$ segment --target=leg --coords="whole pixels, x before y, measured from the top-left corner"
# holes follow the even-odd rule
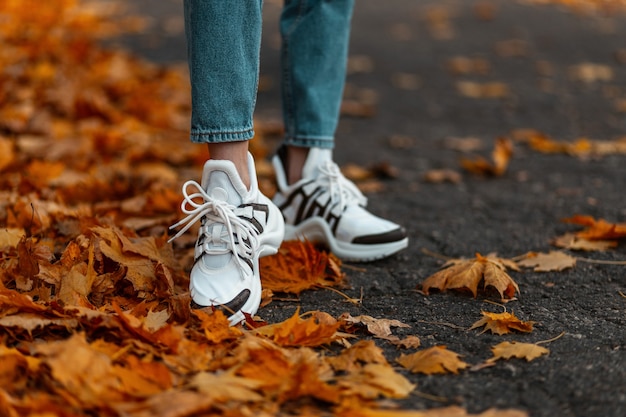
[[[211,159],[229,159],[234,162],[245,184],[249,185],[249,176],[247,170],[247,141],[254,136],[253,125],[253,115],[256,99],[258,81],[262,15],[262,0],[244,0],[233,2],[226,0],[205,1],[184,0],[189,69],[192,92],[191,141],[198,143],[208,143]]]
[[[201,184],[188,180],[183,187],[184,199],[180,209],[188,216],[172,227],[182,226],[172,239],[181,235],[199,220],[201,224],[195,249],[195,261],[190,274],[191,305],[195,308],[219,308],[228,316],[231,323],[241,322],[247,314],[253,315],[259,307],[261,295],[258,258],[276,252],[284,234],[284,221],[278,208],[258,190],[254,161],[248,151],[248,140],[254,135],[252,121],[257,91],[261,27],[261,0],[185,0],[185,18],[192,97],[191,140],[198,143],[208,143],[210,158],[204,165]]]
[[[286,0],[280,23],[280,29],[282,37],[282,79],[283,111],[286,128],[285,144],[290,146],[332,148],[344,88],[351,20],[354,0]]]
[[[287,0],[281,17],[282,51],[283,111],[286,131],[285,144],[273,159],[279,190],[273,200],[283,212],[287,225],[287,238],[303,238],[324,243],[337,255],[345,260],[367,261],[386,257],[406,247],[408,242],[404,229],[393,223],[375,216],[365,209],[366,199],[354,185],[344,177],[332,159],[335,132],[338,122],[346,72],[350,25],[354,0]]]

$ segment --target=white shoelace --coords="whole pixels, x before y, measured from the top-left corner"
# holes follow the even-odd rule
[[[348,180],[341,172],[337,164],[332,161],[326,161],[318,167],[321,175],[317,180],[327,181],[329,186],[329,191],[332,201],[338,201],[341,209],[342,210],[351,205],[358,205],[365,206],[367,202],[366,198],[352,181]]]
[[[181,211],[187,216],[169,228],[174,229],[183,226],[177,233],[168,240],[168,243],[179,237],[201,218],[206,217],[206,222],[202,227],[201,231],[207,238],[203,245],[203,252],[207,254],[221,254],[232,252],[237,262],[242,268],[246,265],[244,259],[252,259],[258,251],[259,247],[258,232],[251,223],[237,216],[234,211],[237,207],[224,201],[213,199],[194,179],[184,183],[182,190],[184,198],[181,204]],[[222,232],[216,237],[210,228],[216,223],[224,225],[226,233]],[[226,243],[226,249],[209,248],[209,243],[216,243],[216,239]],[[195,192],[188,194],[187,187],[195,188]],[[202,199],[203,203],[198,203],[193,199]]]

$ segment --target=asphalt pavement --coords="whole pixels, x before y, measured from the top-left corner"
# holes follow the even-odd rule
[[[537,322],[533,333],[501,336],[467,330],[483,311],[501,312],[503,307],[486,302],[495,298],[446,292],[424,296],[416,287],[443,263],[423,250],[453,258],[496,252],[501,257],[514,257],[530,251],[549,252],[551,238],[578,229],[560,220],[580,213],[614,222],[626,222],[626,154],[583,159],[563,154],[541,154],[518,142],[507,170],[501,177],[481,177],[462,171],[458,160],[464,154],[452,145],[454,139],[477,138],[475,152],[488,158],[495,140],[522,129],[535,129],[557,140],[615,140],[626,135],[626,12],[582,14],[552,5],[534,5],[527,1],[495,0],[357,0],[354,18],[347,97],[372,113],[344,115],[338,131],[335,158],[341,164],[354,163],[365,167],[385,163],[397,170],[397,177],[381,181],[382,188],[368,195],[371,211],[405,225],[410,235],[410,248],[395,257],[370,264],[350,265],[346,270],[352,287],[344,292],[352,297],[363,297],[360,307],[348,303],[338,294],[327,291],[306,292],[298,302],[274,302],[260,311],[262,317],[270,322],[288,318],[299,305],[304,310],[322,310],[335,315],[345,312],[399,320],[412,326],[394,333],[420,336],[423,347],[445,345],[473,365],[491,357],[491,346],[504,341],[537,342],[563,336],[545,345],[551,353],[531,362],[512,359],[478,371],[465,371],[457,375],[407,375],[418,386],[416,395],[398,402],[403,409],[421,409],[456,404],[476,413],[491,407],[523,409],[533,416],[558,417],[620,417],[626,415],[626,266],[578,261],[574,268],[557,272],[511,272],[522,293],[505,307],[522,319]],[[152,16],[151,26],[142,34],[126,39],[124,43],[145,57],[163,63],[184,63],[185,51],[180,1],[133,1],[139,12]],[[261,89],[257,113],[261,119],[280,120],[277,19],[281,2],[266,0]],[[626,241],[606,252],[569,252],[575,256],[606,261],[626,261]],[[460,182],[430,183],[423,178],[432,169],[451,169],[461,174]],[[391,360],[401,353],[391,344],[378,340]]]

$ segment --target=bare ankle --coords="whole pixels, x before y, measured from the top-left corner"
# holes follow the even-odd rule
[[[286,171],[288,184],[292,184],[298,181],[302,178],[302,171],[308,155],[309,149],[305,147],[287,146],[287,150],[285,164],[285,169]]]
[[[223,160],[230,160],[235,166],[244,185],[249,189],[250,187],[250,175],[248,167],[248,141],[239,141],[235,142],[212,143],[208,144],[209,154],[210,159]]]

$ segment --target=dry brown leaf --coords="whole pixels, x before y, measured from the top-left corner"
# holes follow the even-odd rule
[[[310,317],[305,319],[300,316],[298,308],[292,317],[281,323],[272,324],[259,328],[255,330],[256,334],[262,335],[268,337],[281,346],[317,346],[331,343],[343,337],[337,333],[341,323],[326,313],[320,311],[309,313]]]
[[[611,81],[614,76],[613,69],[607,65],[588,62],[584,62],[570,67],[569,72],[571,78],[575,80],[587,83],[591,83]]]
[[[362,315],[354,317],[347,313],[345,313],[340,316],[339,320],[346,328],[358,324],[363,325],[367,328],[368,332],[377,337],[384,338],[391,335],[392,333],[391,327],[409,328],[410,326],[397,320],[389,319],[379,319],[366,315]]]
[[[475,174],[483,175],[500,176],[504,174],[508,167],[510,159],[513,153],[513,148],[512,141],[507,138],[498,138],[496,141],[491,157],[492,157],[491,162],[482,157],[478,157],[474,159],[464,158],[461,159],[461,166],[468,171]]]
[[[429,32],[434,39],[441,40],[446,40],[454,38],[455,34],[454,28],[452,24],[452,20],[454,13],[454,9],[447,5],[431,5],[424,8],[422,19],[426,22]]]
[[[421,341],[419,337],[417,336],[410,335],[402,339],[392,340],[390,340],[391,343],[396,346],[405,349],[415,349],[421,346]]]
[[[388,398],[405,398],[415,389],[415,385],[410,382],[407,378],[398,373],[389,364],[368,363],[343,377],[338,378],[337,384],[341,390],[364,399],[375,399],[384,396]]]
[[[432,169],[427,171],[424,175],[424,181],[431,183],[440,183],[449,182],[454,184],[458,184],[462,181],[462,177],[460,173],[456,171],[448,169]]]
[[[375,116],[377,110],[376,105],[370,102],[366,101],[361,101],[354,99],[343,99],[341,105],[341,114],[345,116],[364,118],[371,118]]]
[[[487,75],[491,70],[491,66],[487,59],[475,57],[472,58],[463,56],[457,56],[447,60],[445,65],[447,69],[451,74],[456,76],[463,75],[472,75],[476,74],[481,75]]]
[[[612,141],[591,140],[587,138],[579,138],[572,141],[558,141],[541,132],[530,129],[520,129],[512,132],[512,135],[516,141],[525,143],[532,149],[542,153],[552,154],[557,153],[570,155],[585,158],[591,156],[599,157],[600,156],[620,154],[626,154],[626,139],[622,138]]]
[[[463,96],[476,99],[497,99],[504,98],[510,95],[510,91],[507,84],[500,82],[494,82],[480,83],[472,81],[458,81],[456,84],[457,91]]]
[[[531,252],[526,254],[523,259],[519,260],[517,263],[520,267],[529,268],[533,268],[534,271],[539,272],[561,271],[565,269],[572,268],[576,265],[576,258],[569,255],[561,251],[551,251],[548,253],[539,253]]]
[[[507,40],[503,40],[499,41],[495,44],[495,50],[498,55],[504,57],[523,57],[528,55],[529,44],[525,40],[517,39],[511,39]]]
[[[503,313],[493,313],[482,311],[483,318],[472,324],[470,330],[485,326],[481,334],[487,331],[491,331],[492,333],[500,335],[509,333],[513,330],[521,332],[531,332],[533,329],[534,322],[530,321],[521,321],[512,313],[505,312]]]
[[[262,385],[259,381],[238,376],[232,372],[214,373],[203,372],[194,376],[190,384],[213,401],[216,402],[241,401],[239,402],[259,401],[264,398],[255,391]]]
[[[372,363],[377,364],[388,364],[383,352],[373,341],[361,340],[356,343],[336,356],[330,356],[326,357],[326,362],[330,364],[334,370],[339,371],[349,372],[353,371],[364,364]]]
[[[7,138],[0,136],[0,173],[6,168],[12,164],[15,158],[15,155],[13,143]]]
[[[422,85],[422,81],[420,77],[416,74],[410,73],[394,73],[392,76],[392,85],[399,89],[413,91],[418,90]]]
[[[506,267],[498,258],[488,257],[484,257],[480,254],[476,254],[476,258],[470,260],[462,259],[450,261],[444,265],[444,269],[428,277],[422,284],[422,289],[425,294],[429,294],[430,290],[434,288],[440,291],[444,291],[448,289],[466,289],[472,292],[475,298],[477,296],[479,283],[484,280],[483,289],[492,286],[497,290],[502,298],[511,298],[517,293],[519,293],[519,287],[515,282],[506,272]]]
[[[338,403],[340,398],[340,392],[330,384],[333,378],[332,370],[319,354],[308,348],[288,349],[282,348],[270,341],[255,337],[246,337],[234,353],[232,365],[236,367],[238,375],[259,381],[266,398],[273,398],[280,403],[304,397],[316,398],[329,403]]]
[[[567,233],[563,235],[555,238],[550,242],[555,246],[571,250],[594,251],[606,251],[617,246],[619,242],[611,240],[590,240],[576,236],[576,233]]]
[[[490,362],[494,362],[500,359],[509,359],[515,357],[515,358],[526,359],[526,361],[531,361],[541,356],[549,353],[548,349],[538,345],[529,343],[511,342],[502,342],[492,348],[494,356],[487,361]]]
[[[341,287],[344,283],[345,275],[340,269],[341,261],[333,255],[317,249],[311,242],[295,241],[284,241],[276,255],[260,258],[260,272],[263,288],[278,292],[284,292],[298,294],[305,290],[322,287]]]
[[[481,150],[484,148],[484,144],[483,140],[477,137],[449,137],[444,140],[444,145],[447,149],[451,149],[466,153]]]
[[[25,233],[23,229],[17,228],[4,228],[0,230],[0,248],[16,247],[20,241],[24,236]]]
[[[459,359],[460,355],[448,350],[445,346],[435,346],[407,355],[401,355],[397,360],[398,363],[409,370],[414,373],[433,374],[446,373],[450,372],[456,374],[461,370],[466,368],[470,365]]]
[[[590,240],[609,240],[626,238],[626,223],[611,223],[603,219],[596,219],[591,216],[580,215],[576,215],[570,218],[563,219],[563,222],[585,226],[586,228],[576,233],[577,237]]]

